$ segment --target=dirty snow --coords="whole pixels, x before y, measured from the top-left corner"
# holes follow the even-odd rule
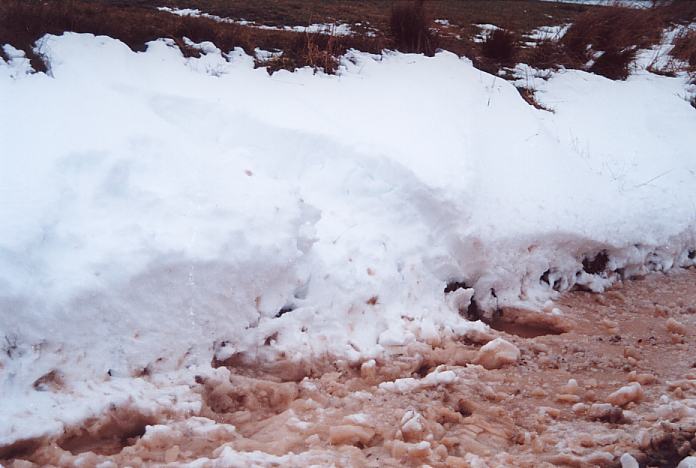
[[[146,405],[150,399],[134,375],[205,372],[213,356],[223,359],[240,354],[253,358],[298,360],[327,353],[347,360],[364,360],[415,341],[434,343],[441,337],[486,333],[486,325],[467,321],[458,314],[472,296],[487,312],[501,306],[539,308],[575,284],[600,291],[621,277],[694,264],[696,216],[695,111],[683,98],[686,77],[671,78],[640,72],[621,83],[578,71],[559,72],[540,84],[538,97],[554,114],[527,106],[512,84],[473,68],[470,61],[442,51],[434,57],[389,53],[379,57],[355,52],[344,59],[337,77],[306,70],[269,75],[240,50],[224,51],[203,43],[201,58],[186,58],[167,40],[152,42],[145,53],[134,53],[117,40],[85,34],[48,35],[40,46],[50,61],[50,74],[30,74],[24,55],[6,46],[10,62],[0,61],[1,218],[6,221],[0,231],[0,320],[1,360],[0,443],[59,430],[65,424],[129,398]],[[54,369],[59,371],[66,388],[61,391],[36,391],[31,384]],[[604,250],[609,256],[605,272],[591,275],[582,264]],[[466,284],[452,299],[443,293],[448,281]]]

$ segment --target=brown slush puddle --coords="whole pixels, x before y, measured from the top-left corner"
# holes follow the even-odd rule
[[[642,466],[675,467],[680,460],[696,451],[696,270],[692,268],[630,281],[601,294],[570,292],[556,303],[562,315],[506,310],[495,325],[494,335],[514,345],[520,353],[516,362],[479,365],[482,345],[493,336],[479,342],[453,341],[393,348],[388,359],[358,363],[326,360],[292,366],[282,362],[269,366],[229,363],[214,375],[191,384],[204,396],[204,410],[188,419],[145,420],[123,410],[127,423],[110,417],[70,431],[63,438],[22,443],[13,451],[5,448],[4,466],[183,466],[314,466],[551,467],[621,466],[620,457],[628,452]]]

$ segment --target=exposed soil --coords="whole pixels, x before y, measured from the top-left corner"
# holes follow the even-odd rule
[[[295,366],[280,362],[269,368],[249,365],[218,368],[214,377],[197,378],[197,386],[206,403],[200,415],[184,420],[147,420],[126,412],[114,413],[54,441],[39,441],[39,447],[25,442],[23,459],[6,460],[7,466],[53,465],[58,466],[178,466],[195,461],[194,466],[399,466],[465,467],[620,466],[619,458],[627,452],[643,466],[673,466],[696,450],[696,270],[692,269],[630,281],[600,295],[583,292],[568,293],[555,306],[562,312],[503,311],[492,333],[506,342],[482,336],[480,342],[446,342],[392,349],[389,359],[356,363],[321,361]]]

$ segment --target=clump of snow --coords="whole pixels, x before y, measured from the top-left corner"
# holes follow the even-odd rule
[[[513,344],[502,338],[496,338],[485,345],[480,349],[476,357],[475,362],[488,369],[496,369],[517,362],[520,356],[520,350]]]
[[[624,453],[620,458],[621,468],[640,468],[640,466],[636,459],[630,454],[628,453]]]
[[[361,425],[369,425],[370,421],[370,416],[364,413],[356,413],[343,418],[347,421],[354,424]]]
[[[493,31],[501,29],[501,28],[495,25],[491,24],[474,24],[480,30],[478,34],[472,38],[474,42],[482,42],[486,40],[486,39]]]
[[[558,40],[562,38],[570,27],[570,24],[565,24],[563,25],[547,26],[543,26],[533,30],[528,34],[527,33],[527,38],[533,41],[552,40]]]
[[[391,392],[406,393],[415,391],[419,389],[443,385],[450,384],[456,381],[457,377],[456,372],[449,370],[442,370],[438,368],[422,379],[408,378],[403,378],[388,382],[383,382],[378,385],[380,389]]]
[[[147,402],[146,393],[137,390],[140,376],[204,371],[214,356],[296,360],[328,354],[360,363],[414,341],[437,343],[440,336],[487,336],[489,328],[459,315],[473,300],[483,312],[506,306],[539,308],[576,284],[598,291],[627,276],[696,264],[694,210],[696,113],[681,97],[684,80],[640,72],[621,83],[578,71],[556,73],[539,85],[538,98],[556,113],[541,112],[525,104],[512,84],[475,69],[470,61],[442,51],[434,57],[389,53],[382,56],[354,53],[342,60],[338,77],[305,70],[268,74],[241,50],[221,51],[212,44],[200,44],[201,58],[185,58],[170,40],[152,41],[145,53],[135,53],[119,41],[87,34],[66,34],[41,41],[53,74],[26,74],[28,64],[19,57],[0,64],[1,218],[7,220],[0,232],[0,321],[2,399],[0,441],[6,442],[45,430],[58,430],[66,421],[99,411],[110,402],[129,397]],[[33,384],[56,370],[62,377],[64,388],[35,391]],[[95,407],[79,406],[82,386],[89,386]],[[585,266],[604,251],[607,263],[597,272]],[[450,281],[468,285],[453,292],[443,293]]]
[[[637,382],[632,382],[631,384],[622,387],[610,394],[607,398],[607,402],[615,406],[622,407],[631,402],[638,402],[643,396],[642,386]]]
[[[345,36],[353,34],[353,32],[349,24],[341,23],[339,24],[313,24],[306,26],[295,26],[291,27],[291,30],[297,32],[317,33],[328,34],[339,36]]]
[[[28,75],[34,71],[30,64],[30,62],[24,51],[14,48],[11,44],[6,44],[1,47],[8,60],[6,62],[0,54],[0,64],[5,64],[9,75],[12,79],[23,75]]]
[[[255,56],[257,60],[264,61],[268,61],[282,56],[284,52],[279,50],[273,51],[269,51],[257,48],[255,50]]]

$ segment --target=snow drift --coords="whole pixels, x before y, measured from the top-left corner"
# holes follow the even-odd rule
[[[554,114],[527,106],[512,84],[473,68],[470,61],[442,51],[434,57],[389,53],[379,57],[355,52],[344,58],[337,77],[305,70],[268,74],[239,50],[224,54],[208,43],[201,58],[186,58],[166,40],[152,42],[145,53],[134,53],[117,40],[85,34],[46,36],[39,46],[50,62],[50,74],[29,74],[21,53],[5,45],[10,62],[0,62],[0,217],[0,337],[1,443],[57,430],[68,417],[100,410],[73,402],[108,394],[101,404],[128,395],[146,399],[139,376],[209,367],[212,358],[304,359],[325,354],[360,361],[416,340],[437,343],[442,336],[484,332],[485,324],[467,321],[460,313],[473,299],[486,312],[503,306],[542,307],[559,292],[578,285],[598,291],[622,277],[696,263],[696,113],[682,97],[686,80],[639,72],[623,83],[577,71],[560,72],[540,86],[538,97]],[[55,369],[70,391],[40,392],[31,384]],[[462,288],[445,295],[445,286],[456,282]]]

